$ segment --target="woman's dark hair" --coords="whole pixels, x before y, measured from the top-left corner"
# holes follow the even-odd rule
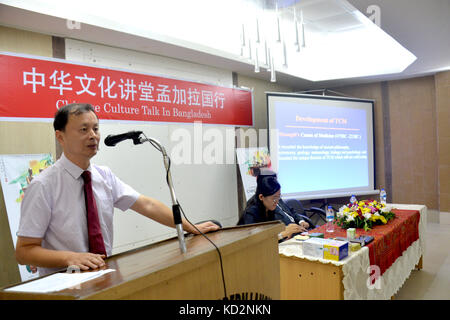
[[[77,115],[91,111],[95,113],[95,111],[91,104],[81,103],[75,103],[69,104],[64,106],[58,110],[55,114],[53,125],[55,131],[57,130],[64,131],[68,121],[70,115],[72,114]]]
[[[277,180],[276,176],[272,175],[259,175],[257,178],[257,187],[255,193],[257,197],[261,193],[264,197],[272,195],[279,191],[281,187],[278,181]]]
[[[257,186],[255,194],[248,200],[246,205],[246,209],[254,205],[257,205],[259,214],[262,217],[266,217],[267,221],[273,220],[274,211],[267,212],[265,207],[263,203],[259,198],[259,194],[262,194],[264,197],[269,196],[274,194],[282,188],[277,180],[276,174],[272,172],[273,173],[267,174],[261,174],[257,176]]]
[[[249,199],[247,203],[247,207],[253,205],[257,204],[259,207],[264,208],[263,202],[259,199],[259,194],[262,194],[264,197],[272,195],[279,191],[281,187],[278,181],[277,182],[276,174],[271,174],[269,175],[259,175],[257,178],[257,187],[254,195]]]
[[[245,217],[248,210],[252,211],[252,215],[255,214],[253,206],[256,206],[258,214],[263,221],[269,221],[273,220],[274,216],[274,211],[266,211],[264,204],[259,198],[259,194],[262,194],[264,196],[269,196],[274,194],[281,189],[281,187],[277,180],[277,176],[275,172],[267,168],[263,168],[259,173],[257,177],[257,187],[254,195],[247,201],[244,213],[239,218],[238,224],[245,224]]]

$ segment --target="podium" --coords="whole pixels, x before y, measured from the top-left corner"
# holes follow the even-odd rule
[[[173,238],[115,255],[106,259],[105,269],[114,269],[115,271],[83,283],[78,286],[51,293],[31,293],[4,290],[16,285],[5,287],[0,290],[0,299],[98,299],[102,300],[129,299],[169,300],[176,299],[187,299],[191,300],[204,299],[224,299],[224,291],[218,253],[211,243],[201,235],[188,235],[186,239],[187,253],[181,254],[177,237]],[[284,230],[284,225],[278,221],[226,228],[206,234],[221,251],[228,300],[237,300],[280,299],[280,268],[278,252],[278,233]]]

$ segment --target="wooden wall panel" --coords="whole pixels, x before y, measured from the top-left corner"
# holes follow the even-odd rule
[[[0,51],[35,55],[48,57],[52,57],[52,38],[51,36],[27,31],[10,28],[4,26],[0,26]]]
[[[450,71],[438,73],[435,77],[436,95],[437,121],[438,149],[439,186],[440,204],[439,202],[440,211],[447,216],[446,220],[450,220]]]
[[[396,203],[414,203],[425,204],[430,209],[438,209],[438,187],[437,178],[438,174],[437,167],[438,156],[436,126],[436,110],[434,77],[430,76],[389,82],[389,97],[391,126],[393,198]]]

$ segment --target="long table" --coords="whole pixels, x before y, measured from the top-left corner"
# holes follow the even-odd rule
[[[418,232],[418,239],[414,241],[407,247],[402,247],[402,251],[394,261],[390,261],[388,256],[391,252],[377,248],[382,254],[376,257],[374,245],[364,247],[355,252],[351,252],[348,257],[340,261],[334,261],[303,255],[301,242],[292,239],[279,244],[280,266],[280,289],[281,299],[343,299],[347,300],[356,299],[389,299],[393,297],[409,276],[412,270],[416,268],[421,269],[425,245],[425,240],[427,209],[425,205],[391,204],[392,208],[403,210],[410,210],[413,217],[415,211],[419,211]],[[410,237],[413,232],[412,228],[391,228],[388,232],[395,233],[390,235],[390,240],[400,241]],[[357,234],[366,234],[358,229]],[[379,242],[376,246],[385,245]]]

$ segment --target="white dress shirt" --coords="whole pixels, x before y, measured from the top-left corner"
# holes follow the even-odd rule
[[[62,154],[59,160],[52,166],[46,169],[35,178],[27,188],[21,206],[21,215],[17,236],[41,238],[43,248],[55,250],[67,250],[77,252],[88,252],[89,248],[88,241],[87,217],[84,194],[82,174],[83,170],[69,160]],[[92,164],[87,170],[91,171],[93,192],[96,201],[103,238],[107,255],[111,255],[113,242],[113,219],[114,207],[125,211],[131,207],[139,197],[139,193],[116,177],[109,168]],[[56,269],[39,268],[40,276],[58,270]]]

